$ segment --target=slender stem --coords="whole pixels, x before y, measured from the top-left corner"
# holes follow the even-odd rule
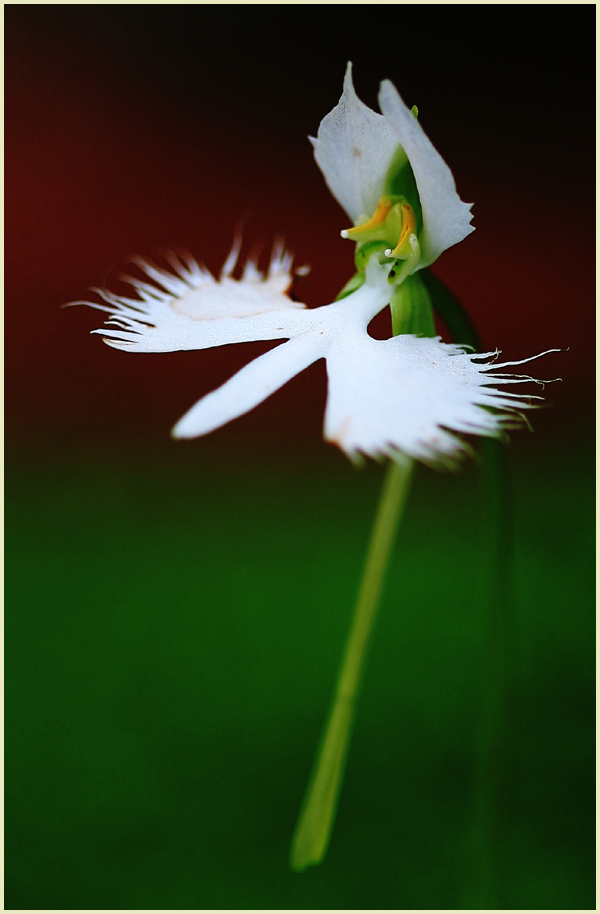
[[[412,473],[413,462],[406,457],[388,467],[372,533],[361,585],[349,634],[328,718],[323,733],[293,839],[290,860],[291,869],[299,872],[322,861],[326,853],[334,822],[355,715],[357,699],[368,646],[394,538],[405,502]]]

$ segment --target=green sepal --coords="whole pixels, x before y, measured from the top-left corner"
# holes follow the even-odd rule
[[[358,272],[352,276],[335,298],[336,302],[350,295],[362,286],[365,280],[365,273],[364,272]]]
[[[409,276],[395,288],[391,298],[390,304],[392,319],[392,331],[394,336],[401,334],[412,334],[424,337],[435,337],[436,333],[431,298],[427,288],[421,278],[420,272]]]

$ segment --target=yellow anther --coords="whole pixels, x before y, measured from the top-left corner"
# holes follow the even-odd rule
[[[380,198],[373,216],[363,223],[352,228],[341,232],[342,237],[359,242],[384,242],[391,246],[385,250],[385,256],[399,260],[406,260],[414,256],[414,250],[417,239],[417,221],[415,213],[404,197],[396,197],[386,196]],[[394,239],[398,240],[393,250]]]
[[[341,232],[343,237],[348,237],[360,232],[361,233],[375,229],[382,225],[385,221],[388,214],[392,208],[393,202],[390,197],[382,197],[379,201],[376,209],[372,217],[362,224]]]
[[[409,204],[405,202],[401,204],[402,218],[402,228],[400,237],[397,246],[387,255],[396,258],[400,257],[407,252],[403,250],[407,244],[411,234],[416,234],[417,227],[415,214],[412,208]]]

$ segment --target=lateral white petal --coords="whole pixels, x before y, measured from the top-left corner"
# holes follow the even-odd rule
[[[393,131],[396,142],[401,144],[409,159],[418,188],[424,223],[422,237],[419,238],[421,246],[421,260],[418,268],[426,267],[435,261],[444,250],[461,241],[475,229],[470,224],[472,218],[471,205],[461,201],[457,193],[452,172],[426,135],[419,122],[404,103],[392,83],[386,79],[381,85],[379,103],[389,129]]]
[[[264,275],[252,261],[247,262],[241,280],[230,277],[240,251],[237,240],[218,281],[204,268],[199,266],[191,257],[184,262],[171,257],[174,274],[159,268],[147,261],[137,260],[139,267],[154,284],[127,276],[121,278],[135,289],[139,298],[131,298],[100,289],[95,290],[103,302],[78,302],[110,314],[104,328],[92,332],[101,335],[108,346],[134,352],[160,352],[201,349],[238,342],[287,338],[293,334],[305,305],[290,299],[285,293],[291,283],[291,257],[281,245],[275,247],[268,270]]]
[[[280,345],[248,364],[223,385],[196,403],[179,421],[171,432],[174,438],[193,438],[206,434],[249,411],[263,401],[298,373],[324,355],[324,337],[318,334],[305,333],[301,336]]]
[[[327,354],[327,367],[329,384],[324,433],[327,439],[337,444],[354,460],[361,455],[394,457],[399,452],[427,463],[453,465],[469,449],[454,433],[496,436],[504,429],[519,425],[519,410],[531,408],[530,397],[500,391],[488,385],[533,380],[509,375],[495,377],[489,373],[494,366],[480,360],[496,357],[497,353],[475,354],[467,352],[460,346],[444,344],[440,340],[403,335],[383,341],[374,340],[365,333],[358,332],[339,340]]]
[[[91,332],[101,335],[107,345],[130,352],[163,352],[204,349],[238,342],[281,339],[291,336],[299,315],[303,313],[303,307],[297,303],[279,309],[250,314],[246,316],[199,319],[176,313],[169,302],[153,303],[144,315],[131,309],[124,304],[105,325],[106,329],[99,329]]]
[[[378,201],[384,192],[384,180],[392,158],[398,147],[398,140],[383,116],[374,112],[357,97],[352,83],[352,64],[348,63],[344,81],[343,93],[337,106],[321,121],[316,139],[311,137],[316,161],[324,176],[329,190],[349,215],[353,223],[362,215],[370,215],[375,209]]]

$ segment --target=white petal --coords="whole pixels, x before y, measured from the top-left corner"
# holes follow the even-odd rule
[[[425,134],[419,122],[403,102],[392,83],[387,80],[381,83],[379,103],[389,129],[393,131],[397,143],[401,144],[409,159],[418,188],[424,223],[423,232],[419,239],[422,258],[418,268],[427,266],[434,262],[444,250],[461,241],[475,229],[470,224],[472,218],[470,204],[463,203],[459,198],[451,171]]]
[[[490,384],[516,383],[534,379],[509,376],[494,377],[488,373],[496,366],[482,360],[497,354],[469,354],[461,347],[442,343],[439,338],[432,339],[403,335],[383,341],[372,340],[367,334],[356,333],[339,341],[327,355],[329,390],[325,419],[325,438],[339,445],[353,460],[361,454],[393,457],[399,452],[428,463],[452,465],[467,451],[466,445],[453,432],[490,436],[498,435],[505,429],[519,425],[519,410],[531,408],[530,397],[496,390]]]
[[[383,116],[375,113],[357,98],[352,81],[352,66],[349,62],[345,76],[343,93],[338,104],[321,122],[316,139],[310,138],[314,148],[315,159],[325,178],[328,188],[350,217],[353,223],[362,215],[371,215],[384,191],[384,181],[391,161],[398,147],[398,140]]]
[[[238,238],[223,268],[219,281],[190,257],[183,261],[171,255],[170,260],[176,275],[140,259],[134,261],[155,285],[127,276],[121,278],[135,289],[138,299],[117,295],[103,289],[95,289],[104,303],[76,302],[110,313],[104,329],[95,330],[110,347],[136,352],[159,352],[201,349],[238,342],[287,338],[292,334],[297,324],[297,315],[306,307],[301,303],[293,301],[285,294],[292,281],[291,269],[292,257],[280,243],[275,245],[268,270],[264,274],[251,261],[244,269],[241,280],[230,277],[238,259],[240,242]]]
[[[193,438],[206,434],[249,411],[263,401],[297,374],[324,355],[323,337],[318,334],[304,334],[298,338],[284,343],[248,364],[222,386],[199,401],[182,417],[171,432],[174,438]]]

